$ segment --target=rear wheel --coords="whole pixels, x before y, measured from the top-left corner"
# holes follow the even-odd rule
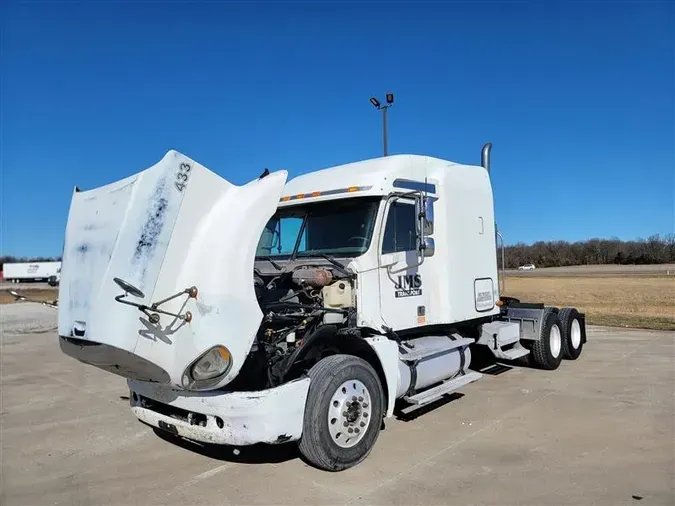
[[[548,370],[554,370],[558,368],[563,358],[563,340],[560,320],[557,313],[554,308],[546,308],[543,314],[543,319],[540,340],[533,342],[530,356],[534,365],[540,368]]]
[[[583,346],[582,337],[582,330],[580,316],[578,312],[575,308],[564,308],[559,311],[559,316],[561,324],[563,343],[563,358],[571,360],[576,360],[581,354]]]
[[[372,449],[379,435],[383,411],[384,394],[378,375],[370,364],[361,358],[349,355],[333,355],[322,359],[309,370],[310,385],[304,413],[303,432],[298,445],[301,452],[307,460],[319,468],[331,471],[338,471],[353,467],[365,459]]]

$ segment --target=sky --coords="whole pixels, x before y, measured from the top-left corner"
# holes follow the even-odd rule
[[[178,150],[238,185],[258,177],[264,168],[288,170],[291,177],[321,168],[382,155],[382,116],[369,102],[369,97],[395,93],[395,102],[389,111],[389,152],[431,155],[461,163],[479,164],[482,144],[492,142],[492,178],[497,224],[507,243],[611,237],[631,239],[675,232],[675,4],[668,2],[399,2],[395,3],[319,2],[57,2],[3,0],[0,4],[1,51],[0,84],[0,253],[22,256],[60,255],[73,186],[88,189],[119,180],[155,164],[170,149]]]

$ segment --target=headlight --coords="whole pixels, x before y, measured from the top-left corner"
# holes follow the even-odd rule
[[[231,356],[227,348],[221,346],[217,346],[206,352],[201,358],[196,361],[192,367],[191,372],[192,379],[199,381],[210,379],[220,376],[226,372],[231,362]]]
[[[184,387],[188,388],[203,389],[215,384],[228,372],[232,364],[231,355],[228,349],[223,346],[215,346],[206,352],[189,366],[183,376],[182,382]]]

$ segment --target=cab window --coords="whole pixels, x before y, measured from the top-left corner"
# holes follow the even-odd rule
[[[416,207],[413,202],[399,201],[392,202],[389,208],[382,246],[382,254],[406,251],[415,251],[417,244]]]
[[[313,256],[325,254],[346,257],[360,256],[368,250],[373,232],[380,201],[380,197],[356,197],[289,207],[281,209],[270,219],[259,240],[256,256],[290,257],[294,255],[301,257]]]

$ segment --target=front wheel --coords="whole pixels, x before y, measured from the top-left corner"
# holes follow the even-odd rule
[[[354,356],[337,354],[324,358],[309,370],[310,385],[305,407],[303,430],[298,446],[304,457],[314,465],[324,470],[339,471],[355,466],[366,458],[374,446],[380,432],[380,425],[383,414],[384,395],[382,386],[377,374],[371,365],[363,359]]]

